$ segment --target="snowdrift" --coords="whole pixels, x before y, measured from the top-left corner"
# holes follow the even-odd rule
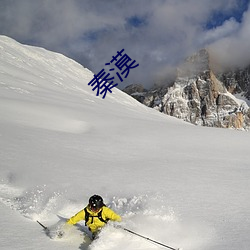
[[[0,245],[4,249],[123,249],[163,249],[161,247],[108,225],[95,242],[91,243],[85,234],[84,223],[74,226],[63,239],[51,239],[45,235],[35,220],[40,220],[52,228],[59,220],[59,216],[67,218],[80,210],[87,204],[89,196],[96,193],[103,196],[105,203],[123,217],[123,226],[153,239],[174,247],[180,247],[186,250],[235,249],[249,249],[250,182],[249,159],[249,133],[240,131],[204,128],[194,126],[164,115],[142,105],[118,89],[114,89],[104,99],[97,97],[87,83],[93,78],[93,73],[65,56],[39,48],[22,45],[8,37],[0,36],[0,153],[1,157],[0,170],[0,210],[2,215]]]

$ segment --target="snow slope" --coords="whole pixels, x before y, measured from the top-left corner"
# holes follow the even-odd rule
[[[109,249],[134,250],[141,249],[146,250],[163,249],[157,245],[109,225],[102,232],[99,238],[92,245],[82,231],[86,230],[82,224],[69,229],[63,239],[51,239],[45,235],[41,227],[36,223],[36,219],[53,228],[59,220],[58,215],[67,218],[79,211],[87,204],[89,196],[96,193],[102,195],[107,205],[113,209],[123,217],[122,226],[172,247],[180,247],[186,250],[209,250],[216,249],[225,250],[250,250],[250,200],[250,182],[249,149],[250,136],[248,132],[199,127],[194,126],[147,108],[117,89],[103,99],[97,96],[87,84],[93,78],[93,73],[62,55],[39,48],[22,45],[7,37],[0,36],[0,198],[1,224],[0,249],[81,249],[100,250]]]

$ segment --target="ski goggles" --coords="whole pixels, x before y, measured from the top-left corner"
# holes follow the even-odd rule
[[[102,208],[100,208],[96,206],[90,205],[89,207],[91,211],[96,212],[100,210]]]

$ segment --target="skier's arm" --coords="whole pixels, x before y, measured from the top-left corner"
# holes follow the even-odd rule
[[[73,225],[80,221],[80,220],[84,220],[85,216],[85,212],[86,211],[82,210],[80,211],[69,219],[67,222],[67,224]]]
[[[106,207],[105,208],[105,216],[106,218],[111,220],[114,221],[120,222],[122,220],[121,216],[117,214],[112,210]]]

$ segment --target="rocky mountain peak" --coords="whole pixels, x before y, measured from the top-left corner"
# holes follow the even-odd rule
[[[250,111],[249,107],[245,101],[237,98],[232,94],[237,93],[248,93],[250,78],[250,66],[248,71],[244,70],[239,72],[230,72],[215,74],[212,68],[209,51],[204,48],[193,55],[189,57],[178,67],[176,79],[171,86],[163,86],[152,89],[148,91],[144,90],[139,92],[130,93],[134,98],[148,106],[156,109],[168,115],[174,116],[197,125],[216,127],[244,129],[250,128]]]
[[[206,49],[202,49],[190,57],[189,57],[178,67],[177,72],[177,77],[193,77],[197,75],[201,75],[206,73],[209,69],[210,71],[210,65],[209,54],[207,50]]]

